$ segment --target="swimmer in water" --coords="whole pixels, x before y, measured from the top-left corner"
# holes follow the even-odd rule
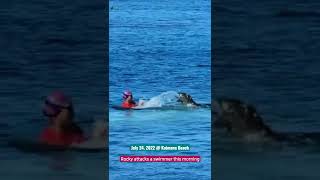
[[[74,111],[71,99],[62,92],[56,91],[51,94],[46,98],[43,110],[44,115],[48,117],[49,122],[49,126],[43,130],[40,136],[40,142],[51,145],[64,145],[78,144],[87,141],[82,130],[74,121]]]
[[[133,100],[133,96],[131,91],[127,90],[128,91],[123,92],[123,96],[124,102],[123,100],[122,107],[125,108],[132,108],[137,106],[136,102]]]

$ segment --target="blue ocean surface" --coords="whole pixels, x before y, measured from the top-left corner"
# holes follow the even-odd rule
[[[34,180],[55,179],[78,179],[106,179],[106,158],[105,153],[60,152],[42,153],[23,152],[7,144],[11,138],[19,138],[37,140],[40,132],[48,122],[42,114],[41,109],[44,101],[44,97],[54,90],[59,89],[72,96],[75,108],[77,121],[86,132],[90,131],[94,119],[105,114],[107,94],[106,89],[107,66],[106,59],[106,16],[105,3],[101,1],[75,1],[71,3],[67,1],[21,1],[0,1],[0,102],[1,106],[0,113],[1,118],[0,125],[0,177],[5,180],[30,179]]]
[[[110,106],[122,104],[122,91],[129,89],[133,92],[135,100],[143,99],[147,100],[163,93],[184,91],[191,95],[197,103],[211,103],[211,53],[210,12],[211,8],[209,0],[191,1],[158,1],[136,0],[130,1],[110,0],[110,39],[109,70]],[[109,108],[109,148],[110,168],[109,176],[111,180],[134,179],[210,179],[211,169],[211,109],[202,108],[194,109],[190,108],[178,109],[139,110],[123,111]],[[119,161],[121,155],[201,155],[201,162],[197,163],[158,163],[123,163]],[[179,151],[175,152],[154,152],[130,151],[130,144],[149,144],[187,144],[191,145],[191,150],[186,152]]]
[[[320,110],[320,101],[319,70],[320,66],[319,55],[320,40],[319,11],[320,5],[318,1],[301,1],[297,0],[289,1],[255,1],[251,0],[247,1],[234,0],[230,1],[214,1],[214,8],[213,36],[214,42],[214,83],[214,97],[231,97],[240,99],[255,106],[267,124],[274,130],[282,132],[320,132],[319,114]],[[318,168],[320,157],[319,144],[310,144],[293,147],[289,145],[276,148],[267,146],[259,147],[234,143],[226,136],[217,136],[214,140],[214,179],[232,180],[237,179],[255,180],[260,179],[272,179],[276,180],[295,179],[318,180],[320,176]]]

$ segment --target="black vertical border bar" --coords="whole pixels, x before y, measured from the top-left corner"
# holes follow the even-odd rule
[[[103,173],[106,173],[106,179],[109,180],[109,0],[102,0],[106,2],[105,9],[105,14],[106,12],[105,18],[106,18],[104,22],[102,23],[106,23],[105,29],[106,31],[106,47],[105,45],[106,49],[106,95],[107,93],[106,100],[106,116],[107,130],[106,147],[107,145],[106,152],[106,172]]]
[[[214,176],[214,122],[213,124],[214,118],[214,111],[213,107],[214,99],[214,37],[213,39],[214,33],[213,35],[214,29],[214,1],[217,1],[215,0],[211,0],[211,19],[210,23],[211,29],[211,35],[210,33],[211,39],[211,74],[210,72],[211,78],[211,179],[215,179],[213,178]]]

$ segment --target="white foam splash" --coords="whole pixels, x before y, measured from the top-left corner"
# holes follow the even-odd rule
[[[153,97],[149,100],[147,101],[143,100],[139,100],[138,106],[135,108],[145,108],[156,107],[160,107],[172,105],[176,105],[177,103],[177,101],[178,93],[174,91],[168,91],[166,92],[160,94],[160,95]]]

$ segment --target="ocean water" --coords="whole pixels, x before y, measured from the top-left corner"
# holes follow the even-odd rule
[[[55,89],[61,89],[73,97],[77,119],[86,131],[90,131],[91,123],[95,117],[104,115],[106,110],[106,100],[107,96],[106,87],[107,82],[106,59],[106,33],[106,13],[104,1],[75,1],[71,4],[67,1],[21,1],[15,0],[13,1],[2,1],[0,8],[0,83],[0,102],[1,106],[0,113],[1,118],[0,125],[0,177],[7,180],[20,179],[105,179],[106,175],[105,162],[105,153],[92,154],[69,152],[42,154],[21,152],[14,148],[7,145],[8,139],[12,137],[35,139],[47,122],[40,111],[45,96]]]
[[[223,96],[237,98],[254,105],[267,124],[277,131],[294,132],[320,132],[319,114],[320,110],[319,77],[319,70],[320,65],[318,58],[320,44],[319,11],[320,5],[318,1],[301,1],[297,0],[291,1],[245,1],[234,0],[230,1],[214,1],[214,26],[213,30],[214,44],[214,65],[213,84],[215,97]],[[242,179],[252,180],[259,179],[306,179],[315,180],[320,178],[320,174],[317,168],[319,163],[320,156],[319,145],[315,144],[294,147],[290,146],[284,146],[280,148],[260,147],[235,143],[226,136],[216,136],[214,140],[214,179],[221,179],[225,180]]]
[[[135,99],[148,99],[169,91],[183,91],[191,94],[195,101],[202,103],[211,103],[211,92],[210,29],[210,1],[205,0],[195,1],[190,0],[184,1],[156,1],[138,0],[130,1],[110,0],[110,39],[109,44],[110,52],[109,69],[110,105],[120,105],[122,100],[122,92],[127,89],[131,90]],[[109,176],[111,180],[134,179],[210,179],[211,169],[211,109],[179,109],[124,111],[109,108],[109,148],[110,168]],[[119,155],[152,155],[201,155],[201,163],[119,163]],[[130,152],[129,145],[138,143],[169,144],[190,144],[191,150],[187,152]]]

